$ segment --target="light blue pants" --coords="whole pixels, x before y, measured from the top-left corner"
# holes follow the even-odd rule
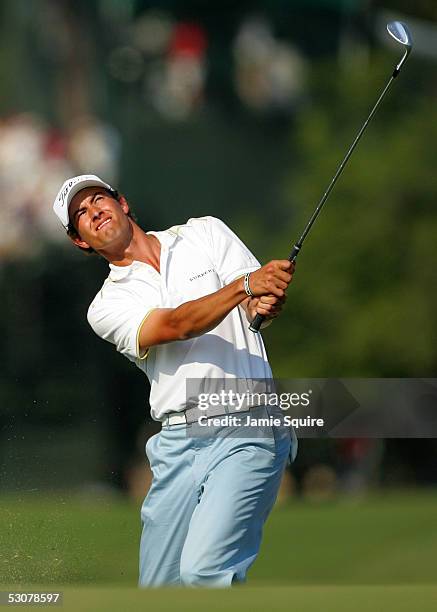
[[[177,425],[164,428],[148,440],[146,450],[153,474],[152,486],[141,508],[142,530],[140,549],[140,586],[185,585],[215,587],[226,587],[245,580],[246,572],[257,556],[260,545],[263,525],[275,501],[284,469],[290,457],[294,458],[297,441],[288,427],[269,427],[268,437],[242,437],[240,427],[215,427],[213,437],[189,437],[189,426]],[[260,416],[267,416],[273,410],[267,406],[250,410]]]

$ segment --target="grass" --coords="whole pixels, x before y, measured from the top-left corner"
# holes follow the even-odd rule
[[[145,606],[154,610],[207,608],[214,610],[220,607],[276,610],[292,607],[299,610],[379,610],[436,609],[437,587],[435,568],[437,541],[435,522],[437,507],[437,492],[393,492],[360,500],[345,498],[323,503],[293,502],[276,508],[267,524],[261,554],[251,570],[247,586],[220,592],[174,589],[141,591],[136,588],[138,545],[140,531],[139,506],[123,500],[105,499],[84,501],[69,495],[0,497],[0,585],[19,590],[64,587],[64,609],[87,610],[134,610]],[[434,608],[426,607],[433,600]]]

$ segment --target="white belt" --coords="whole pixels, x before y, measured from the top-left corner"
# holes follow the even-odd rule
[[[162,426],[170,426],[182,424],[189,424],[197,421],[200,416],[215,417],[223,416],[227,414],[244,413],[260,406],[245,407],[244,409],[240,410],[234,407],[227,407],[221,406],[203,411],[198,408],[190,408],[185,411],[172,413],[167,415],[162,422]]]
[[[182,424],[186,424],[187,422],[186,416],[184,412],[180,412],[182,413],[172,413],[166,416],[163,422],[162,423],[163,426],[168,426]]]

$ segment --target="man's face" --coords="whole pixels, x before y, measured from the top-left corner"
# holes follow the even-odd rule
[[[69,217],[80,238],[72,238],[74,243],[84,248],[90,247],[97,251],[103,251],[122,243],[130,236],[131,229],[128,216],[129,208],[126,201],[122,196],[118,202],[101,187],[89,187],[81,190],[73,197],[69,207]]]

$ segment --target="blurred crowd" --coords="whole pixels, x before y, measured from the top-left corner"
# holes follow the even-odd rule
[[[45,240],[53,241],[64,240],[63,231],[52,212],[51,204],[62,182],[70,175],[93,172],[106,177],[110,181],[117,181],[119,142],[116,131],[111,127],[92,117],[82,117],[72,123],[70,128],[62,132],[52,127],[35,114],[27,113],[2,118],[0,122],[0,196],[2,204],[3,223],[0,238],[0,258],[4,260],[36,255]]]
[[[123,44],[114,48],[109,58],[109,70],[112,77],[126,83],[142,82],[144,102],[166,119],[180,121],[185,120],[201,110],[207,101],[208,57],[209,33],[203,25],[189,21],[178,21],[165,12],[146,11],[135,20],[130,28]],[[241,23],[231,43],[233,56],[232,79],[236,95],[246,107],[259,112],[282,111],[290,114],[301,97],[305,81],[305,63],[303,57],[289,41],[278,39],[274,34],[272,25],[265,17],[249,14]]]

